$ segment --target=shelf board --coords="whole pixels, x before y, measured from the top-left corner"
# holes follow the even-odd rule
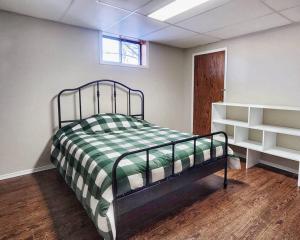
[[[246,122],[236,120],[224,119],[215,119],[214,118],[213,123],[217,123],[222,124],[235,126],[246,127],[248,127],[248,123]]]
[[[280,157],[281,157],[294,160],[296,161],[300,161],[300,151],[290,149],[286,148],[284,148],[276,146],[270,149],[264,151],[265,153],[273,155]]]
[[[238,107],[246,107],[248,108],[251,104],[250,105],[248,104],[237,103],[227,102],[214,102],[213,105],[227,106]]]
[[[221,136],[214,136],[214,139],[218,141],[225,142],[225,137],[220,135]],[[233,136],[228,136],[228,143],[230,144],[234,144]]]
[[[291,106],[269,105],[249,104],[236,103],[228,102],[216,102],[212,104],[217,105],[227,106],[238,107],[244,107],[249,108],[247,107],[256,108],[268,109],[279,110],[296,111],[300,111],[300,107],[295,106]]]
[[[245,141],[237,142],[235,145],[246,148],[253,150],[260,151],[262,152],[263,148],[262,147],[262,143],[256,141],[248,140],[243,140]]]
[[[278,126],[266,125],[253,125],[255,126],[250,126],[250,128],[261,130],[277,133],[285,134],[290,135],[296,136],[300,136],[300,129],[294,128],[282,127]]]

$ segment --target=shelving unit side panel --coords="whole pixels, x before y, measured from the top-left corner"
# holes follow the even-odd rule
[[[236,127],[235,130],[235,135],[234,140],[235,138],[235,143],[236,143],[244,141],[248,139],[248,128],[240,127]]]
[[[248,114],[249,119],[248,120],[249,126],[260,125],[263,123],[263,110],[262,108],[258,108],[250,107],[249,110],[249,116]]]
[[[261,154],[262,153],[254,150],[247,149],[246,162],[246,169],[250,168],[254,166],[260,162]]]
[[[263,134],[263,150],[267,150],[276,146],[276,142],[277,134],[272,132],[264,131]]]

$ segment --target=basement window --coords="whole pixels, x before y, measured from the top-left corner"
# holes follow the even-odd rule
[[[147,45],[145,41],[128,39],[114,36],[106,35],[101,35],[101,63],[106,64],[120,65],[129,66],[142,66],[140,67],[146,66]]]

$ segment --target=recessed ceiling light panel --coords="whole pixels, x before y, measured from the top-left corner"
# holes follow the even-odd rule
[[[169,4],[148,15],[149,17],[160,21],[164,21],[175,16],[180,14],[193,8],[206,2],[211,1],[209,0],[175,0]]]

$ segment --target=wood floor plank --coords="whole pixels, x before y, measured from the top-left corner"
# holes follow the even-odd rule
[[[143,207],[123,216],[122,233],[122,238],[136,240],[143,239],[147,240],[156,239],[177,240],[190,239],[251,239],[287,239],[296,240],[300,239],[300,192],[296,185],[297,181],[295,177],[292,177],[260,167],[256,167],[246,170],[243,164],[243,170],[229,170],[229,184],[226,190],[222,189],[223,179],[223,171],[190,185],[185,188],[165,196],[158,201],[152,202]],[[93,224],[71,190],[67,186],[56,170],[47,171],[21,177],[0,181],[0,239],[31,239],[56,240],[65,239],[80,240],[101,239]]]

